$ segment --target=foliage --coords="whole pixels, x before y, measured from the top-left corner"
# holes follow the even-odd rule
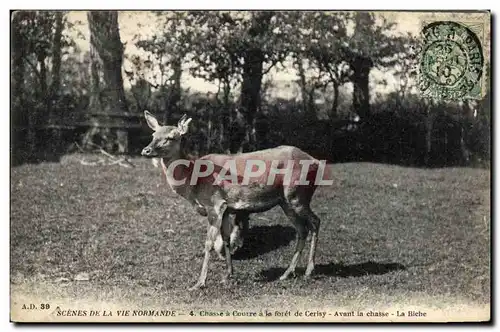
[[[263,74],[267,73],[277,64],[283,62],[288,52],[288,39],[284,37],[291,27],[285,19],[288,14],[280,12],[214,12],[188,12],[184,18],[189,28],[183,34],[191,42],[190,59],[196,63],[191,69],[191,73],[210,82],[225,81],[231,81],[240,82],[242,78],[245,54],[250,49],[258,49],[262,50],[265,63]],[[267,29],[258,34],[254,33],[256,23],[264,19],[269,19],[269,25]]]
[[[397,36],[395,30],[396,24],[386,19],[385,17],[373,12],[357,12],[347,17],[349,22],[354,26],[353,33],[346,38],[343,42],[342,49],[346,57],[353,60],[357,57],[362,57],[371,59],[375,67],[382,69],[394,66],[398,64],[401,56],[406,54],[405,46],[408,42],[408,36]]]
[[[296,54],[301,54],[311,61],[318,69],[320,77],[318,79],[326,77],[326,84],[331,83],[341,85],[347,82],[349,77],[349,67],[346,68],[347,59],[343,56],[342,49],[348,34],[347,29],[348,18],[350,17],[350,13],[311,12],[307,12],[296,18],[301,22],[297,25],[298,29],[295,35],[298,39],[296,44],[298,49],[294,50]]]
[[[23,87],[23,104],[32,106],[41,113],[50,104],[57,104],[56,95],[48,95],[50,86],[54,83],[54,77],[59,74],[54,71],[54,56],[60,57],[73,53],[76,46],[70,35],[73,30],[73,24],[67,21],[66,13],[62,12],[40,11],[18,11],[13,14],[13,20],[15,39],[13,42],[13,57],[18,51],[22,60],[24,84]],[[60,36],[57,36],[58,24],[64,27]],[[19,104],[19,112],[23,112],[22,108]],[[59,47],[53,46],[57,42]],[[58,42],[55,39],[60,38]],[[60,20],[58,23],[58,15]]]
[[[61,44],[61,47],[66,49],[75,46],[75,42],[71,39],[70,34],[73,30],[74,24],[67,21],[66,12],[44,11],[18,11],[14,13],[13,21],[16,22],[15,27],[22,39],[13,42],[21,44],[26,55],[35,55],[42,54],[49,58],[55,50],[53,48],[54,37],[56,28],[56,17],[58,13],[62,15],[65,28]]]
[[[164,117],[165,122],[174,123],[183,112],[195,116],[192,147],[199,153],[226,151],[241,129],[256,133],[256,147],[287,143],[283,138],[292,138],[298,143],[325,154],[329,159],[347,160],[363,135],[377,142],[377,133],[385,132],[387,139],[403,142],[409,129],[416,136],[412,143],[398,143],[398,149],[413,151],[389,158],[391,163],[421,163],[421,155],[426,153],[426,138],[432,138],[439,149],[444,148],[441,142],[447,141],[447,149],[438,153],[451,156],[463,140],[473,159],[489,160],[490,118],[489,95],[478,104],[458,105],[429,103],[415,97],[415,81],[416,51],[419,47],[418,39],[413,36],[396,34],[393,22],[387,21],[378,13],[354,12],[308,12],[286,11],[262,12],[202,11],[154,12],[150,25],[155,28],[147,34],[136,34],[133,46],[142,51],[135,54],[125,52],[125,74],[131,85],[125,92],[132,112],[142,112],[145,108]],[[57,117],[66,119],[65,123],[74,124],[88,110],[92,92],[91,53],[81,51],[72,39],[79,31],[68,21],[65,12],[31,12],[18,12],[13,17],[13,108],[15,125],[32,127],[54,122]],[[361,103],[366,96],[368,74],[374,68],[393,74],[397,81],[395,94],[370,99],[373,119],[366,118],[367,124],[363,126],[351,123]],[[271,98],[265,91],[274,84],[272,75],[264,76],[274,69],[297,74],[296,82],[302,97],[299,101]],[[216,94],[194,93],[181,85],[181,76],[187,73],[218,87]],[[56,43],[58,13],[62,15],[62,30],[59,47]],[[439,123],[450,120],[450,126],[462,129],[453,133]],[[50,93],[57,77],[57,71],[61,75],[57,93]],[[359,128],[359,133],[340,130],[344,138],[339,138],[338,128]],[[356,154],[358,158],[368,158],[368,148]],[[461,157],[448,157],[449,163],[461,163]],[[110,36],[103,35],[100,45],[105,46]],[[374,148],[382,156],[388,148]],[[428,126],[430,120],[436,121],[436,130]],[[354,88],[350,97],[346,95],[351,83]],[[18,142],[28,141],[27,137],[21,135]],[[61,59],[60,68],[56,65],[59,52]],[[244,104],[243,97],[252,102]],[[248,112],[248,106],[257,107]]]
[[[161,33],[155,34],[149,37],[142,36],[138,34],[134,35],[135,46],[145,52],[147,59],[142,58],[137,55],[133,55],[129,58],[133,69],[124,71],[132,85],[131,91],[138,111],[150,108],[155,105],[165,114],[172,105],[170,103],[174,98],[174,103],[178,103],[181,98],[181,91],[180,82],[182,67],[182,63],[188,51],[189,40],[181,31],[186,29],[186,21],[183,19],[184,15],[182,12],[155,12],[156,26],[160,27]],[[162,95],[157,98],[151,99],[153,91],[160,91]]]

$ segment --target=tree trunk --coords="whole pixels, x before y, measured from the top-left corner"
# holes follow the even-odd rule
[[[317,119],[316,108],[314,102],[315,87],[309,86],[305,74],[305,69],[303,65],[302,59],[297,59],[299,79],[299,83],[301,91],[303,107],[305,113],[308,118]]]
[[[231,152],[246,151],[250,151],[255,145],[253,139],[254,135],[252,134],[255,115],[260,105],[260,94],[262,85],[264,54],[260,48],[250,46],[244,53],[243,76],[243,80],[241,89],[240,112],[242,116],[242,122],[231,140]],[[270,20],[273,15],[273,12],[262,12],[264,13],[254,14],[254,18],[252,26],[249,30],[250,37],[257,39],[267,31]]]
[[[339,86],[338,82],[334,81],[333,82],[333,94],[334,94],[331,108],[329,113],[329,117],[332,121],[337,118],[337,113],[339,94]]]
[[[219,142],[222,153],[230,153],[230,147],[231,135],[228,134],[231,132],[231,112],[230,97],[231,89],[229,80],[225,80],[223,83],[223,106],[221,110],[220,118],[219,125],[220,123],[219,130]]]
[[[22,18],[22,12],[19,11],[12,14],[11,47],[11,71],[12,69],[11,81],[12,87],[11,91],[12,111],[11,116],[13,129],[26,126],[25,112],[26,112],[25,102],[23,96],[25,81],[25,66],[24,59],[26,50],[23,37],[20,30],[20,26]],[[21,142],[27,142],[27,137],[24,136],[26,132],[19,130],[12,141],[13,146],[12,151],[15,156],[15,159],[19,160],[23,159],[22,152],[28,152],[26,147],[22,146]]]
[[[206,141],[205,150],[203,154],[207,154],[210,153],[212,147],[213,133],[213,123],[212,119],[213,115],[213,108],[209,107],[207,111],[207,122],[206,137]]]
[[[141,78],[139,78],[134,86],[132,86],[130,90],[134,98],[136,109],[140,112],[141,112],[148,109],[148,106],[151,99],[151,87],[149,83],[145,80]],[[147,95],[148,96],[144,97],[144,93],[146,91]]]
[[[39,135],[41,127],[46,124],[47,116],[47,105],[49,100],[47,82],[47,71],[45,61],[46,57],[45,53],[43,50],[35,55],[40,69],[38,77],[38,89],[35,89],[35,99],[27,114],[28,116],[28,146],[30,153],[37,159],[40,155],[38,152],[38,142],[44,140]]]
[[[251,132],[254,116],[260,104],[260,93],[262,82],[262,73],[264,57],[263,52],[259,49],[251,49],[246,52],[244,61],[243,72],[243,79],[241,91],[241,102],[239,111],[242,115],[243,123],[241,123],[238,131],[231,141],[231,152],[244,151],[249,151],[253,145]]]
[[[369,74],[372,67],[373,63],[370,59],[365,57],[357,56],[351,64],[351,68],[354,72],[352,79],[353,85],[353,108],[356,113],[363,119],[370,115],[369,98],[370,100],[369,91]]]
[[[52,55],[51,83],[49,89],[49,94],[47,100],[47,114],[50,121],[52,121],[59,118],[60,112],[54,112],[54,109],[58,107],[59,103],[61,75],[62,32],[64,27],[63,16],[63,12],[57,11],[55,14],[55,28],[53,40]],[[63,146],[62,141],[62,131],[55,129],[51,131],[50,137],[52,149],[58,152],[62,152]]]
[[[39,100],[41,101],[45,101],[45,105],[40,105],[41,107],[45,106],[45,111],[49,110],[48,109],[48,105],[50,102],[50,97],[48,94],[47,71],[46,65],[45,62],[46,58],[46,54],[42,51],[42,52],[37,54],[37,60],[40,67],[39,78],[39,85],[40,89],[39,94],[40,92]]]
[[[268,139],[270,129],[267,116],[261,112],[257,112],[256,116],[254,120],[254,139],[256,143],[256,148],[259,149],[265,148],[269,146],[269,137]]]
[[[434,116],[430,110],[428,108],[427,113],[425,125],[426,131],[425,137],[426,143],[426,150],[424,162],[426,166],[429,166],[432,150],[432,134],[434,122]]]
[[[297,58],[296,61],[298,67],[299,83],[301,91],[302,100],[303,108],[305,113],[309,113],[310,112],[309,107],[309,94],[307,88],[307,81],[305,75],[305,70],[301,58]]]
[[[11,95],[11,99],[13,103],[14,111],[17,111],[12,115],[20,115],[16,114],[22,110],[22,106],[24,85],[24,80],[25,66],[24,59],[26,50],[24,40],[20,30],[21,28],[22,12],[15,12],[12,16],[12,34],[11,43],[12,71],[11,80],[12,86]],[[20,119],[20,117],[14,116],[13,119]]]
[[[125,97],[122,74],[123,46],[120,40],[118,24],[118,13],[111,11],[90,11],[88,15],[90,34],[92,91],[89,108],[92,112],[97,113],[110,114],[123,113],[128,111],[127,103]],[[113,132],[108,128],[99,129],[98,126],[101,116],[99,115],[96,120],[96,126],[90,130],[87,136],[87,140],[93,140],[96,135],[108,149],[114,150],[117,145],[117,152],[124,153],[128,151],[128,136],[125,128],[120,128]]]
[[[174,59],[172,63],[172,67],[173,73],[170,80],[174,82],[169,88],[169,97],[166,102],[166,108],[164,114],[164,123],[168,123],[172,118],[171,114],[176,114],[180,112],[181,90],[182,64],[182,58],[179,56]]]
[[[466,119],[464,119],[459,123],[460,127],[460,139],[461,159],[462,165],[466,166],[470,163],[472,154],[467,145],[467,138],[468,130],[465,129],[465,127],[468,127],[468,123]]]
[[[90,47],[90,83],[89,108],[89,112],[97,112],[101,107],[100,95],[101,95],[100,89],[101,73],[102,73],[101,66],[99,58],[97,51],[91,44]]]
[[[51,112],[54,105],[57,101],[60,88],[61,61],[61,48],[63,25],[63,13],[59,11],[55,13],[55,30],[53,43],[52,60],[52,70],[51,74],[52,79],[51,82],[48,106],[49,116]]]

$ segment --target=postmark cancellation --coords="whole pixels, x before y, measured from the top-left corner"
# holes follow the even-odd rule
[[[487,18],[472,20],[464,16],[460,17],[449,16],[428,18],[421,21],[421,45],[418,56],[418,88],[422,97],[438,100],[449,101],[476,100],[482,98],[487,88],[486,74],[489,57],[489,45],[486,41],[486,35],[489,34],[489,13]]]

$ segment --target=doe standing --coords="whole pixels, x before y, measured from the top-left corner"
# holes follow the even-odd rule
[[[266,211],[279,205],[297,231],[297,242],[292,260],[280,279],[284,280],[294,271],[304,247],[308,232],[312,234],[307,266],[304,277],[308,278],[313,271],[320,224],[320,220],[310,207],[311,200],[317,186],[318,170],[324,171],[324,165],[314,158],[296,147],[284,146],[252,152],[232,155],[212,154],[196,159],[188,159],[186,151],[186,138],[191,120],[184,115],[176,126],[162,126],[152,114],[145,110],[146,122],[154,132],[151,143],[143,149],[142,156],[160,158],[163,171],[172,190],[190,202],[200,214],[207,216],[209,222],[204,250],[204,258],[200,275],[198,281],[191,289],[199,288],[205,286],[211,249],[221,252],[224,248],[227,270],[225,281],[233,272],[231,256],[231,248],[238,239],[240,231],[245,235],[250,214]],[[205,165],[204,171],[196,168],[200,165]],[[235,214],[234,222],[229,216]],[[220,235],[222,241],[216,241]]]

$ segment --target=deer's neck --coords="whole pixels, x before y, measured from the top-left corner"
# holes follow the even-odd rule
[[[180,195],[185,197],[189,196],[190,191],[191,189],[189,184],[191,179],[194,167],[194,160],[181,157],[172,159],[162,158],[161,161],[162,168],[167,182],[173,191]],[[184,183],[179,184],[180,180]]]

